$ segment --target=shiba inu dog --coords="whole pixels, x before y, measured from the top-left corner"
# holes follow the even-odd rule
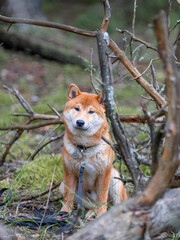
[[[85,164],[85,169],[83,177],[83,189],[84,197],[89,197],[90,200],[97,201],[98,205],[91,206],[97,217],[107,211],[107,201],[111,200],[114,206],[128,197],[122,182],[118,179],[119,175],[118,171],[112,167],[112,162],[114,158],[114,153],[111,147],[107,143],[102,140],[102,135],[110,141],[109,126],[105,114],[105,108],[103,104],[102,92],[98,95],[81,92],[77,86],[71,83],[68,93],[68,96],[63,115],[64,122],[66,130],[65,129],[64,142],[62,156],[64,175],[63,182],[60,187],[60,192],[64,195],[62,211],[66,211],[68,212],[72,211],[73,202],[74,198],[74,194],[77,190],[78,184],[78,178],[82,157],[78,150],[84,148]]]

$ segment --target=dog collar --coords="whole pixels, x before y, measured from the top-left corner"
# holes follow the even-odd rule
[[[74,160],[75,159],[81,158],[81,153],[86,151],[86,150],[95,146],[96,145],[92,146],[86,147],[82,145],[74,145],[76,146],[78,150],[73,152],[72,157],[73,155]]]

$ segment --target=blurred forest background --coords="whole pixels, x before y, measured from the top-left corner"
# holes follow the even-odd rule
[[[11,25],[0,21],[0,126],[5,126],[24,123],[24,118],[18,118],[10,114],[14,113],[25,112],[15,97],[3,88],[3,84],[11,88],[16,88],[29,103],[35,112],[51,114],[52,112],[48,104],[54,107],[61,113],[66,101],[67,91],[70,83],[75,83],[82,91],[93,92],[90,79],[90,71],[93,70],[94,79],[100,79],[96,39],[82,36],[60,30],[20,24]],[[60,180],[62,176],[60,158],[62,139],[49,145],[42,150],[40,155],[32,162],[25,164],[36,148],[49,138],[55,137],[63,131],[63,127],[49,126],[35,130],[25,131],[22,136],[11,149],[4,164],[0,169],[0,175],[5,176],[0,179],[0,187],[11,187],[14,191],[14,195],[19,194],[23,189],[25,193],[43,190],[48,187],[51,180],[54,166],[58,166],[55,172],[54,180]],[[5,16],[50,21],[64,24],[88,30],[96,30],[100,28],[103,17],[103,8],[98,0],[80,0],[76,1],[70,0],[0,0],[0,14]],[[139,43],[132,42],[132,49],[129,48],[130,35],[120,34],[117,29],[126,29],[132,32],[132,22],[134,6],[134,0],[110,0],[112,15],[108,30],[110,36],[126,54],[141,73],[145,70],[152,58],[158,58],[158,53],[148,49],[143,45],[139,47]],[[113,64],[115,94],[117,105],[117,111],[121,114],[137,114],[142,113],[140,102],[144,99],[149,97],[145,92],[133,79],[129,72],[119,63]],[[168,0],[137,0],[135,28],[135,36],[144,40],[153,46],[157,46],[152,24],[154,16],[163,8],[168,15]],[[155,60],[154,65],[160,93],[165,93],[164,76],[161,63]],[[179,6],[176,1],[172,1],[170,16],[170,30],[176,24],[179,17]],[[1,132],[0,139],[0,152],[3,153],[9,140],[13,135],[12,130],[7,133]],[[144,140],[148,136],[144,126],[138,140]],[[170,39],[176,39],[178,32],[178,27],[171,32]],[[150,68],[144,75],[148,81],[152,81]],[[154,111],[155,107],[151,101],[147,101],[149,110]],[[150,174],[150,169],[145,167],[145,174]],[[90,62],[92,56],[92,69]],[[96,86],[100,88],[97,80]],[[125,167],[124,172],[128,174]]]

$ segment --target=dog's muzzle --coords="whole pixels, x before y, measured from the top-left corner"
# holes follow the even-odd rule
[[[85,126],[85,121],[83,120],[78,119],[76,122],[75,128],[83,130],[87,130],[89,128]]]

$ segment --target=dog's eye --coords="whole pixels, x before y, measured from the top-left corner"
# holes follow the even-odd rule
[[[95,111],[91,110],[90,109],[89,114],[93,114],[94,112]]]
[[[80,111],[80,108],[78,107],[73,108],[77,111]]]

